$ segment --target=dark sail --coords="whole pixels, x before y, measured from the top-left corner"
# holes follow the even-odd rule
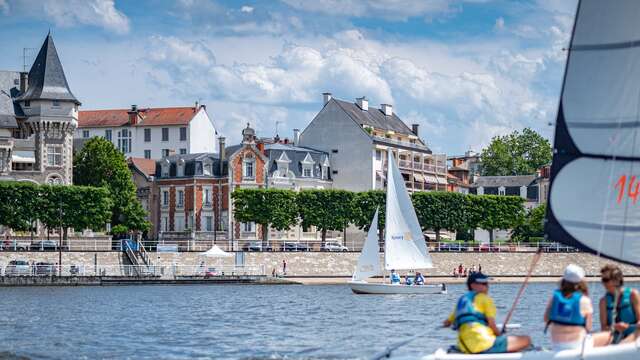
[[[570,46],[556,124],[550,191],[545,230],[548,239],[560,242],[631,264],[640,265],[640,133],[640,47],[640,1],[630,0],[613,1],[583,0],[579,3]]]

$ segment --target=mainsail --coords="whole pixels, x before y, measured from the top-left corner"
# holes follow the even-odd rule
[[[391,152],[389,150],[388,161],[385,225],[385,269],[389,270],[394,269],[400,270],[423,269],[433,267],[432,261],[427,249],[423,234],[410,198],[404,183],[404,180],[396,164]]]
[[[640,15],[640,1],[630,0],[609,1],[584,0],[579,3],[570,46],[556,124],[549,202],[545,232],[550,240],[557,241],[632,264],[640,265],[640,139],[638,132],[640,124],[640,29],[637,22]]]
[[[363,280],[370,277],[382,274],[379,255],[378,230],[378,208],[376,211],[363,246],[362,251],[358,259],[356,269],[353,275],[353,280]]]

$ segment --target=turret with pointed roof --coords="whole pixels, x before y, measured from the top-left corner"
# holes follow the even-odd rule
[[[18,101],[37,100],[48,100],[69,101],[80,105],[80,103],[70,90],[55,46],[51,35],[49,32],[28,74],[28,87],[25,92],[17,99]]]

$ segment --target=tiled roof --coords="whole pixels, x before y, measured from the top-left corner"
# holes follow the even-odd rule
[[[131,157],[127,160],[141,172],[147,176],[151,176],[155,175],[156,169],[156,161],[152,159],[141,158],[135,157]]]
[[[476,178],[472,186],[477,187],[498,187],[502,186],[506,187],[523,186],[528,186],[536,180],[537,176],[535,175],[520,175],[518,176],[480,176]]]
[[[138,109],[139,113],[140,119],[136,126],[156,126],[179,125],[187,125],[197,113],[196,107],[174,107],[172,108],[154,108]],[[128,112],[132,109],[114,109],[110,110],[94,110],[80,111],[78,117],[78,128],[97,127],[114,127],[127,125],[129,122],[129,116]]]
[[[181,178],[177,176],[177,162],[181,159],[185,161],[184,176],[182,177],[192,177],[196,176],[201,177],[220,177],[228,175],[228,166],[227,159],[223,160],[223,165],[222,174],[220,171],[220,156],[216,153],[193,153],[191,154],[180,154],[172,155],[156,161],[155,174],[158,179],[177,178]],[[211,175],[207,175],[197,174],[197,166],[206,161],[211,162],[213,174]],[[162,176],[161,165],[165,161],[169,161],[169,176]]]
[[[75,97],[70,90],[59,58],[52,37],[48,34],[28,74],[28,87],[25,93],[20,96],[17,100],[31,100],[44,99],[51,100],[72,101],[79,105],[80,103]]]

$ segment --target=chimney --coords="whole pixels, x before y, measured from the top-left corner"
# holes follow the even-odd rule
[[[393,114],[393,110],[392,105],[388,104],[381,104],[381,109],[385,116],[392,116]]]
[[[323,96],[323,105],[325,105],[331,100],[332,96],[332,94],[328,92],[326,92],[322,94]]]
[[[419,124],[412,124],[412,132],[413,132],[415,136],[419,136]]]
[[[131,105],[131,109],[132,110],[128,111],[129,119],[129,124],[132,125],[136,125],[138,121],[138,115],[139,109],[138,111],[137,105]]]
[[[195,102],[194,112],[197,112],[199,109],[199,103],[200,102],[196,101]]]
[[[26,92],[28,85],[28,73],[26,72],[21,72],[20,75],[20,92],[24,94]]]
[[[284,139],[284,144],[289,144],[289,139],[287,138]]]
[[[364,111],[368,111],[368,101],[364,95],[363,97],[359,98],[356,99],[357,105]]]
[[[224,161],[226,156],[225,145],[225,137],[220,136],[218,140],[219,142],[219,156],[220,160],[219,165],[220,175],[223,175]]]
[[[297,129],[293,129],[293,144],[295,145],[299,145],[299,142],[300,130],[296,128]]]
[[[263,141],[259,141],[257,144],[257,147],[260,152],[264,155],[266,155],[265,150],[265,145]]]

